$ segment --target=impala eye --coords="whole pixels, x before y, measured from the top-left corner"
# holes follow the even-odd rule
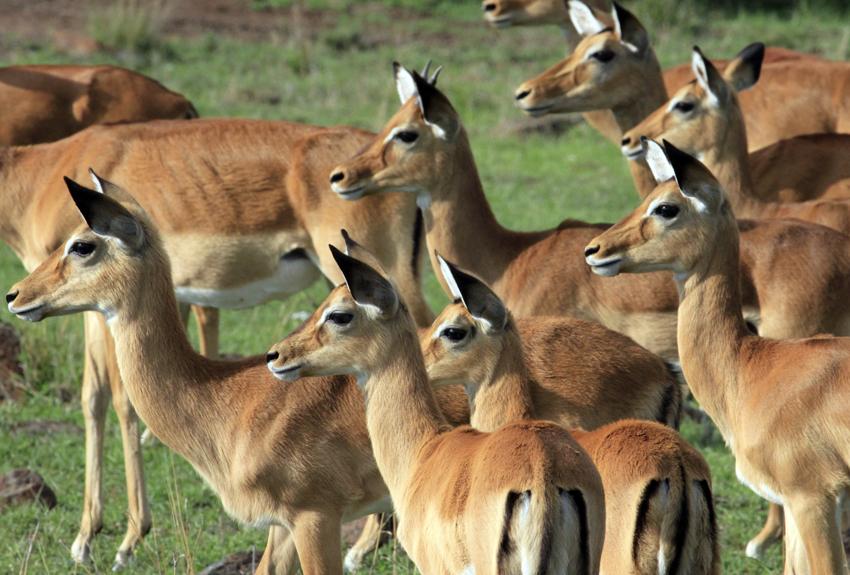
[[[418,139],[418,133],[414,131],[408,131],[401,131],[396,134],[395,138],[403,143],[410,144],[414,142]]]
[[[601,50],[592,54],[591,57],[596,60],[600,62],[605,63],[611,61],[615,57],[615,53],[610,50]]]
[[[346,312],[332,312],[327,316],[326,321],[342,326],[350,324],[354,317],[352,313]]]
[[[91,255],[95,251],[96,245],[93,243],[88,242],[76,241],[71,246],[68,251],[69,255],[72,253],[81,257],[85,257]]]
[[[678,215],[680,210],[678,206],[671,204],[661,204],[653,209],[652,214],[668,220],[674,218]]]
[[[679,101],[674,105],[674,109],[680,112],[685,113],[691,112],[695,107],[694,102],[683,101]]]
[[[440,333],[440,337],[444,338],[452,342],[459,342],[466,338],[468,331],[465,329],[453,327],[447,327]]]

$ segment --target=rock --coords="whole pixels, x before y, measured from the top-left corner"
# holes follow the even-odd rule
[[[234,553],[215,563],[210,565],[200,572],[199,575],[252,575],[256,567],[260,560],[262,554],[254,550]]]
[[[56,506],[57,500],[55,493],[38,473],[28,469],[15,469],[0,477],[0,510],[4,510],[7,506],[34,501],[38,501],[50,509]]]

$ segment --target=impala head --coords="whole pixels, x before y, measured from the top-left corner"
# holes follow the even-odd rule
[[[482,8],[486,22],[491,25],[498,28],[505,28],[513,26],[551,25],[562,25],[568,20],[564,0],[483,0]]]
[[[744,124],[736,93],[753,86],[758,80],[764,55],[764,44],[755,43],[746,47],[729,63],[722,74],[703,55],[697,46],[692,53],[692,68],[696,79],[682,88],[664,105],[623,135],[622,152],[630,159],[640,158],[643,152],[640,140],[644,137],[658,141],[665,139],[692,155],[699,156],[733,143],[738,147],[743,143],[746,151]]]
[[[451,292],[454,302],[446,307],[420,339],[429,378],[436,385],[458,384],[477,385],[491,377],[503,351],[506,332],[515,332],[515,327],[505,306],[492,290],[480,280],[464,272],[437,255],[442,275]]]
[[[433,186],[459,137],[461,130],[460,119],[449,101],[435,86],[440,69],[430,78],[408,70],[396,63],[394,67],[396,84],[402,106],[379,133],[374,142],[358,155],[333,170],[330,175],[331,189],[344,199],[357,199],[365,195],[382,192],[403,192],[422,193]]]
[[[578,0],[569,0],[569,13],[574,26],[583,38],[571,55],[536,77],[521,84],[516,91],[515,98],[519,107],[528,114],[536,116],[557,112],[581,112],[614,108],[627,104],[634,94],[643,92],[642,78],[647,58],[654,59],[646,30],[632,14],[615,2],[612,11],[613,24],[599,19],[586,4]]]
[[[663,148],[650,140],[647,144],[646,158],[658,185],[642,202],[635,211],[591,241],[585,249],[586,261],[597,275],[612,276],[622,272],[633,273],[668,270],[687,277],[706,253],[730,224],[734,227],[734,219],[722,188],[710,171],[699,161],[666,142]]]
[[[99,311],[110,317],[119,311],[127,300],[127,288],[137,285],[144,285],[146,272],[143,262],[153,258],[165,258],[140,206],[127,194],[114,185],[91,173],[99,191],[86,188],[65,177],[65,181],[74,204],[85,222],[73,232],[68,240],[27,277],[13,286],[6,297],[9,310],[22,319],[37,321],[47,317],[86,311]]]
[[[279,380],[292,381],[301,377],[343,374],[356,374],[359,382],[365,382],[368,375],[386,363],[389,357],[396,353],[399,338],[409,333],[415,346],[415,326],[391,282],[380,272],[363,261],[329,246],[344,278],[344,283],[333,290],[315,312],[296,330],[272,348],[267,355],[267,367]]]

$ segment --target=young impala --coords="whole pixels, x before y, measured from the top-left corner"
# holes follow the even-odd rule
[[[737,216],[759,218],[795,218],[821,224],[846,233],[850,231],[850,163],[847,159],[850,154],[850,135],[835,135],[819,136],[824,141],[819,153],[799,156],[792,166],[798,169],[798,179],[783,183],[784,190],[771,190],[774,197],[784,194],[800,197],[844,198],[840,201],[821,200],[795,203],[783,203],[762,200],[765,191],[756,192],[747,153],[747,134],[736,92],[746,89],[758,81],[764,45],[754,44],[744,49],[721,75],[696,47],[693,53],[693,69],[696,81],[678,91],[671,100],[624,134],[623,153],[632,159],[643,155],[642,139],[667,140],[689,154],[698,156],[719,180]],[[763,162],[757,168],[768,174],[781,164]],[[831,163],[844,173],[844,179],[827,183],[826,179],[836,175]]]
[[[665,142],[664,153],[652,153],[648,159],[660,183],[632,214],[590,242],[585,251],[588,265],[601,276],[665,269],[674,272],[680,295],[678,338],[682,368],[694,395],[715,422],[735,456],[737,476],[760,496],[785,506],[786,536],[786,573],[838,574],[848,572],[840,532],[839,502],[850,485],[850,427],[843,398],[850,394],[850,339],[826,336],[786,341],[755,337],[747,327],[742,316],[738,254],[739,233],[732,210],[719,182],[701,163]]]
[[[221,308],[247,307],[299,292],[321,277],[339,278],[337,268],[320,247],[339,240],[338,231],[344,223],[374,250],[399,285],[420,324],[428,325],[433,317],[422,296],[418,275],[421,222],[413,197],[375,198],[367,205],[350,204],[326,192],[327,173],[335,163],[362,148],[373,135],[353,128],[327,128],[282,122],[225,119],[168,121],[93,127],[56,143],[0,149],[0,213],[0,238],[8,244],[31,272],[66,240],[77,224],[76,211],[61,184],[63,176],[86,178],[85,166],[92,165],[106,178],[131,188],[160,231],[173,266],[173,278],[179,302]],[[88,558],[92,539],[102,525],[101,481],[103,428],[111,392],[124,439],[130,507],[127,536],[118,551],[116,563],[123,564],[151,523],[145,492],[135,413],[119,382],[106,326],[100,315],[86,314],[86,367],[83,380],[82,405],[86,423],[86,485],[81,526],[71,552],[77,561]]]
[[[604,501],[600,476],[587,455],[563,428],[541,421],[517,421],[491,433],[480,433],[466,426],[452,429],[438,408],[425,369],[414,322],[392,284],[376,269],[331,247],[346,282],[335,289],[301,328],[273,347],[268,356],[270,370],[282,381],[291,382],[310,375],[353,373],[365,392],[367,426],[378,466],[388,486],[398,518],[398,538],[423,574],[526,574],[597,573],[604,529]]]
[[[623,420],[585,431],[572,429],[573,436],[589,453],[601,475],[605,491],[606,531],[601,563],[601,573],[656,575],[663,573],[713,574],[719,572],[716,524],[711,493],[709,464],[671,428],[647,421]],[[546,386],[539,385],[541,369],[527,362],[528,350],[533,350],[498,297],[481,281],[441,259],[441,270],[455,300],[420,338],[429,378],[435,386],[463,383],[471,400],[471,425],[482,431],[492,431],[517,420],[536,418],[551,420],[566,428],[574,429],[574,417],[568,404],[559,404],[548,398],[578,394],[584,386],[582,370],[572,370],[568,364],[552,372]],[[572,356],[572,363],[581,363],[582,356]],[[622,388],[621,393],[628,398],[629,391]]]
[[[227,512],[240,521],[255,526],[271,525],[269,543],[257,573],[294,573],[295,551],[305,574],[338,574],[342,572],[340,521],[378,510],[389,510],[386,488],[373,459],[362,409],[362,398],[352,377],[317,377],[281,386],[269,373],[261,356],[235,361],[216,361],[196,354],[188,341],[178,312],[168,256],[161,237],[140,207],[128,194],[112,186],[103,186],[105,195],[68,181],[72,202],[86,222],[6,296],[10,311],[22,319],[33,321],[64,314],[89,311],[105,316],[112,334],[120,371],[129,398],[143,420],[162,442],[187,459],[219,496]],[[440,394],[439,408],[455,425],[468,417],[462,389]],[[284,541],[283,532],[292,532],[291,541]]]
[[[435,250],[483,279],[518,317],[564,315],[595,321],[624,334],[669,361],[676,361],[676,312],[678,299],[673,279],[666,273],[632,276],[603,281],[588,270],[580,256],[584,245],[607,226],[568,220],[555,229],[537,232],[518,232],[501,227],[486,201],[467,136],[456,111],[443,93],[420,76],[396,66],[397,85],[404,104],[365,150],[330,173],[333,190],[346,199],[397,192],[417,197],[425,220],[426,239],[435,269],[439,267],[432,254]],[[823,332],[850,333],[850,315],[846,294],[850,293],[850,237],[819,226],[791,221],[741,222],[744,241],[742,276],[748,318],[763,334],[778,337],[805,336]],[[807,256],[810,252],[824,255],[818,259]]]

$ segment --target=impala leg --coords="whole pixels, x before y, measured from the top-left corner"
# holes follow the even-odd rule
[[[786,574],[788,571],[790,558],[792,571],[796,575],[834,575],[847,573],[847,563],[841,539],[838,510],[838,504],[834,497],[805,495],[789,498],[787,502],[786,523],[790,513],[795,529],[786,529],[790,535],[787,539]]]
[[[749,541],[746,547],[746,556],[758,559],[762,557],[765,551],[771,546],[782,539],[784,530],[784,512],[781,506],[770,502],[766,520],[762,529],[753,539]]]
[[[384,536],[387,527],[391,526],[392,518],[392,514],[373,514],[368,516],[366,521],[357,540],[347,552],[344,559],[343,565],[345,572],[354,572],[359,568],[364,558],[370,553],[376,550],[384,541]]]
[[[200,353],[208,358],[215,359],[219,357],[219,310],[216,308],[193,305],[191,308],[194,313],[199,334],[200,349]]]
[[[304,575],[342,575],[341,530],[341,518],[339,514],[315,511],[300,513],[293,526],[292,533],[302,570]]]
[[[272,526],[269,531],[268,542],[254,575],[294,575],[298,567],[298,558],[293,537],[288,529],[278,526]]]
[[[91,540],[102,527],[102,489],[103,433],[110,392],[107,351],[107,340],[108,334],[98,320],[97,314],[93,312],[84,314],[85,345],[84,370],[81,398],[81,404],[85,426],[85,480],[83,510],[79,532],[71,548],[72,557],[77,563],[89,560]]]

